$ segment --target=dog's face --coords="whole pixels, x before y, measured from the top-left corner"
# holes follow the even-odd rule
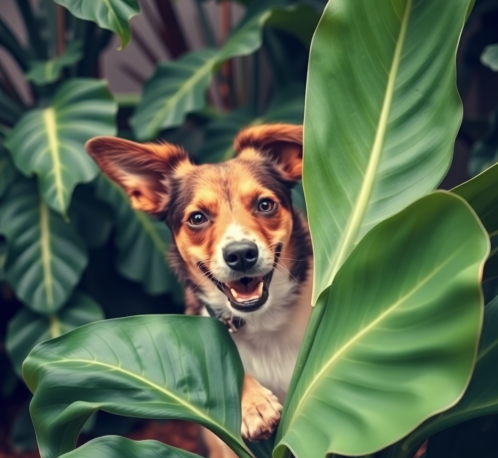
[[[243,130],[235,140],[236,158],[217,165],[192,165],[181,148],[167,144],[138,144],[115,138],[102,137],[91,140],[86,148],[105,173],[124,188],[130,197],[133,207],[163,218],[171,229],[177,247],[190,279],[205,296],[212,290],[221,291],[226,297],[226,306],[239,314],[253,312],[260,309],[267,303],[273,274],[282,254],[289,245],[293,222],[291,187],[301,177],[302,163],[302,126],[269,125]]]

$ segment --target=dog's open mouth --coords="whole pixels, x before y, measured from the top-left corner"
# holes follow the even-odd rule
[[[246,276],[234,281],[223,283],[216,279],[203,263],[198,264],[199,267],[218,288],[222,292],[226,295],[232,307],[237,310],[246,313],[255,311],[262,307],[268,299],[269,295],[269,286],[271,282],[275,268],[278,262],[280,255],[281,248],[279,245],[276,251],[272,270],[266,274],[252,277]]]
[[[271,281],[271,272],[265,276],[249,277],[243,277],[236,281],[224,284],[222,290],[228,298],[233,308],[243,312],[249,312],[257,310],[264,305],[268,298],[269,294],[269,285]]]

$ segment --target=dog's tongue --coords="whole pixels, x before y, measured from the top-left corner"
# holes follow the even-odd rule
[[[227,285],[230,289],[231,294],[237,302],[243,302],[251,300],[261,298],[263,291],[263,280],[254,278],[247,282],[243,282],[239,281],[228,283]]]

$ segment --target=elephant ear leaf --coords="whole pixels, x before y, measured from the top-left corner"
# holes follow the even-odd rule
[[[49,208],[39,196],[36,183],[23,179],[17,181],[10,189],[0,208],[0,232],[6,236],[8,243],[8,251],[5,266],[5,276],[18,298],[22,301],[33,311],[41,314],[50,315],[58,311],[68,299],[79,280],[88,260],[87,252],[72,223],[66,221],[58,214]]]
[[[240,401],[243,376],[243,368],[234,343],[224,326],[216,320],[203,317],[149,315],[102,321],[83,326],[58,338],[40,344],[30,353],[23,366],[23,377],[34,395],[30,410],[37,435],[42,458],[55,458],[73,449],[81,429],[92,413],[99,409],[118,415],[163,419],[181,419],[199,423],[213,431],[242,458],[252,457],[240,435],[241,422]]]
[[[64,84],[57,92],[51,104],[47,108],[31,110],[23,116],[6,139],[5,145],[10,151],[14,162],[18,169],[28,176],[35,174],[39,177],[41,192],[49,207],[62,214],[66,213],[76,184],[89,182],[97,176],[99,170],[84,148],[85,142],[92,137],[100,135],[114,135],[116,131],[114,121],[118,106],[112,99],[105,82],[96,80],[82,79],[75,79]]]
[[[155,458],[159,457],[166,458],[202,458],[197,455],[153,440],[135,441],[123,437],[115,436],[107,436],[95,439],[72,451],[64,454],[59,458],[87,458],[91,456],[95,457],[118,458]]]
[[[131,28],[129,23],[132,18],[140,13],[140,8],[138,0],[107,0],[103,1],[87,0],[53,0],[58,4],[63,6],[69,10],[74,17],[95,22],[99,27],[116,33],[121,39],[121,49],[127,46],[131,38]]]
[[[401,439],[428,418],[454,405],[466,390],[474,365],[483,312],[480,284],[483,264],[489,251],[489,240],[484,229],[466,202],[450,193],[436,192],[417,201],[398,214],[380,223],[367,234],[349,256],[331,285],[324,314],[299,381],[281,420],[275,457],[280,458],[290,451],[298,458],[321,457],[331,454],[354,456],[370,455]],[[304,431],[308,440],[302,441]]]

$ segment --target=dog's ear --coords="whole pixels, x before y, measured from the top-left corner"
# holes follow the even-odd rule
[[[293,182],[300,180],[302,175],[303,146],[303,127],[300,125],[276,124],[269,124],[267,125],[257,126],[244,129],[236,137],[234,143],[234,148],[238,157],[249,159],[255,154],[269,157],[274,163],[284,179]]]
[[[121,186],[129,196],[133,208],[141,210],[151,214],[159,214],[167,210],[169,199],[169,183],[171,178],[179,168],[186,165],[191,166],[184,150],[177,146],[165,143],[161,144],[141,144],[119,138],[109,137],[97,137],[88,141],[85,146],[87,151],[106,175]]]

